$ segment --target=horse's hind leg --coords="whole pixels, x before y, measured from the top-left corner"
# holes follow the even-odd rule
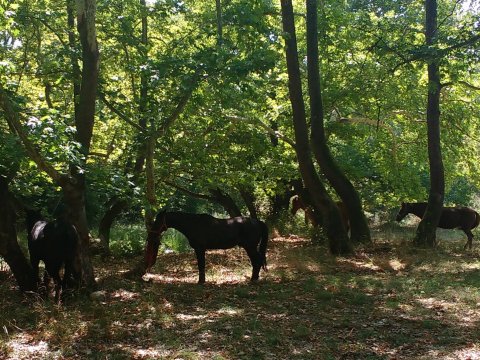
[[[55,272],[53,276],[54,284],[54,299],[55,303],[59,304],[61,301],[61,297],[63,288],[62,283],[62,279],[61,279],[59,274],[59,270]]]
[[[197,260],[198,269],[199,273],[199,277],[198,284],[204,284],[205,282],[205,249],[199,248],[194,248]]]
[[[465,243],[464,250],[466,250],[468,246],[469,251],[470,250],[472,249],[473,234],[470,229],[463,229],[463,230],[466,234],[468,239],[466,245]]]
[[[260,254],[257,250],[256,248],[245,248],[250,259],[252,267],[252,272],[251,281],[253,282],[258,280],[259,278],[259,273],[261,268],[262,262],[262,258]]]
[[[39,278],[39,259],[36,258],[31,256],[30,261],[31,267],[32,267],[35,280],[35,281],[38,287],[40,279]]]

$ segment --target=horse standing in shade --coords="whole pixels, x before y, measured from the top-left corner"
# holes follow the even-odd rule
[[[48,292],[50,277],[53,278],[55,289],[55,301],[58,302],[62,292],[67,286],[72,276],[74,281],[79,281],[79,272],[75,265],[76,253],[79,240],[77,231],[73,225],[63,220],[59,219],[49,222],[44,219],[40,212],[33,210],[26,210],[26,224],[30,262],[37,280],[39,276],[39,263],[41,259],[45,265],[45,270],[43,281]],[[64,265],[64,275],[62,280],[59,272]]]
[[[194,249],[197,259],[199,275],[198,283],[202,285],[205,281],[205,251],[211,249],[227,249],[239,246],[245,249],[250,259],[252,266],[252,272],[251,281],[258,281],[260,269],[266,270],[266,253],[268,238],[268,228],[262,221],[247,217],[236,217],[228,219],[218,219],[206,214],[193,214],[181,212],[162,212],[158,213],[148,235],[145,256],[145,262],[148,269],[155,264],[162,233],[169,228],[174,228],[186,236],[190,245]]]
[[[291,214],[294,215],[301,209],[305,212],[305,223],[309,222],[315,225],[316,223],[313,213],[311,208],[302,201],[298,195],[294,195],[291,200]],[[349,230],[349,219],[347,209],[342,201],[337,201],[336,204],[339,209],[342,221],[345,228],[348,233]]]
[[[473,234],[471,230],[477,227],[480,222],[480,215],[475,211],[467,207],[443,207],[439,222],[437,227],[445,229],[462,229],[467,236],[467,243],[465,244],[464,249],[468,248],[472,249]],[[400,210],[396,217],[396,221],[401,221],[409,213],[413,214],[422,219],[427,207],[427,202],[413,203],[404,203],[402,202]]]

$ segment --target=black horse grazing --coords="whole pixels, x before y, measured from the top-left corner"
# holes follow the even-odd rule
[[[33,210],[26,210],[26,225],[31,266],[37,279],[39,275],[39,263],[41,259],[45,265],[45,272],[43,280],[47,291],[50,278],[53,278],[55,286],[55,301],[58,302],[63,291],[71,280],[79,281],[79,272],[75,263],[76,253],[79,240],[77,231],[73,225],[63,220],[59,219],[49,222],[45,221],[40,212]],[[64,264],[64,272],[63,281],[60,275],[60,270]]]
[[[148,269],[155,264],[160,242],[160,235],[169,228],[174,228],[185,235],[195,252],[197,260],[199,273],[198,284],[203,284],[205,280],[205,251],[211,249],[227,249],[239,246],[245,249],[250,259],[253,268],[252,272],[251,281],[258,280],[261,267],[266,271],[266,253],[268,238],[268,228],[262,221],[247,217],[236,217],[228,219],[218,219],[206,214],[192,214],[181,212],[162,212],[158,213],[151,229],[148,234],[145,256],[145,261]]]
[[[467,247],[471,250],[472,246],[473,235],[471,230],[477,227],[480,222],[480,215],[475,211],[467,207],[443,207],[438,226],[439,228],[448,229],[460,229],[464,231],[467,236],[468,240],[464,247],[465,250]],[[410,213],[422,218],[426,210],[427,204],[425,201],[420,203],[402,203],[401,208],[396,218],[396,221],[401,221],[406,215]]]

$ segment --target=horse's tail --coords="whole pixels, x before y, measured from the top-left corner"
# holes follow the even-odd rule
[[[263,222],[259,220],[259,222],[261,229],[261,238],[259,246],[259,250],[262,260],[262,267],[266,272],[267,270],[267,266],[266,255],[268,240],[268,229],[267,225]]]
[[[480,214],[479,216],[478,212],[474,211],[475,217],[475,221],[472,227],[472,229],[476,228],[480,223]]]

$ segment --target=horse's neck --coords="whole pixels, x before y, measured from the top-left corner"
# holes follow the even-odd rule
[[[190,224],[191,226],[192,220],[189,218],[192,217],[191,214],[177,212],[173,212],[171,213],[167,213],[165,219],[165,223],[168,228],[173,228],[183,233],[187,232]]]
[[[421,218],[422,218],[425,212],[427,205],[427,203],[411,203],[409,207],[409,213],[411,213]]]

